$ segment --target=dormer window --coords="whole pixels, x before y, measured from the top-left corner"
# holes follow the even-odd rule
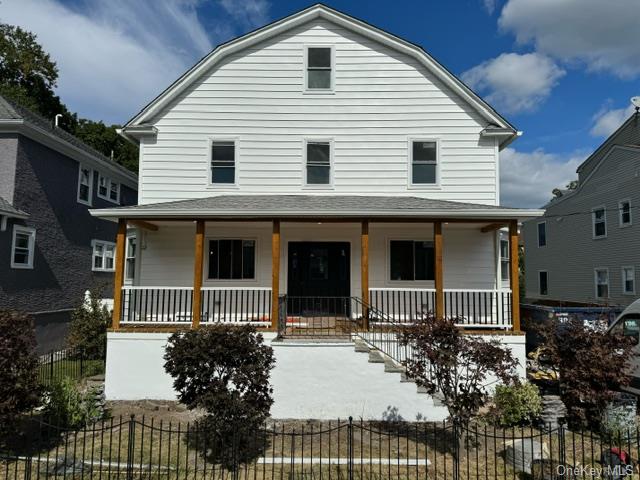
[[[333,56],[331,47],[308,47],[306,52],[307,56],[306,87],[308,91],[331,91],[333,87],[332,74],[332,60]]]

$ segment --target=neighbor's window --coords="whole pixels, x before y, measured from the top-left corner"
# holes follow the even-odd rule
[[[108,242],[99,240],[92,241],[93,253],[92,271],[111,272],[115,270],[115,244]]]
[[[411,183],[419,185],[428,184],[437,184],[437,142],[433,141],[421,141],[415,140],[411,142]]]
[[[620,226],[628,226],[632,224],[631,211],[631,204],[630,200],[623,200],[619,202],[619,222]]]
[[[433,242],[429,241],[393,240],[390,243],[390,280],[397,281],[434,280],[434,251]]]
[[[127,240],[125,258],[125,275],[127,280],[133,280],[135,277],[135,267],[137,244],[137,236],[128,236]]]
[[[632,266],[622,267],[622,289],[624,294],[635,294],[635,268]]]
[[[212,175],[211,179],[213,184],[235,184],[235,141],[212,141],[211,158],[211,169]]]
[[[309,141],[306,145],[306,181],[307,185],[327,185],[331,184],[331,147],[330,142]]]
[[[329,47],[309,47],[307,50],[307,90],[332,90],[332,49]]]
[[[606,212],[605,207],[597,207],[592,210],[593,232],[593,237],[596,238],[606,237],[607,233],[606,224]]]
[[[119,203],[120,191],[120,184],[101,174],[100,174],[98,178],[98,197],[115,203]]]
[[[540,222],[542,223],[538,223],[537,229],[538,239],[538,246],[541,247],[546,246],[546,222]]]
[[[500,242],[500,249],[501,271],[501,277],[503,281],[509,280],[510,269],[509,254],[509,241],[501,239]]]
[[[596,298],[609,298],[609,274],[608,269],[601,268],[603,269],[595,269],[595,282]]]
[[[539,295],[548,295],[548,272],[546,271],[539,271],[538,273],[538,277]]]
[[[208,279],[255,279],[255,240],[228,239],[209,240],[209,252],[208,275]]]
[[[35,235],[36,231],[33,228],[14,225],[13,232],[11,254],[11,268],[18,269],[32,269],[33,267],[35,240]]]
[[[89,205],[91,204],[92,186],[92,178],[93,180],[92,170],[81,165],[79,165],[78,190],[77,193],[77,198],[78,202],[83,203]]]

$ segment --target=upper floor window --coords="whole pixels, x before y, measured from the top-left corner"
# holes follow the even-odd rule
[[[255,279],[255,240],[231,239],[222,239],[218,240],[209,240],[209,246],[208,279],[222,279],[226,280],[237,279]]]
[[[509,280],[510,269],[510,265],[509,258],[510,260],[509,251],[509,241],[507,240],[501,239],[500,242],[501,279],[504,281]]]
[[[389,242],[390,274],[390,280],[397,281],[434,280],[434,250],[432,241],[392,240]]]
[[[546,222],[541,222],[537,224],[538,245],[540,247],[546,246]]]
[[[91,205],[93,184],[93,174],[92,170],[80,164],[79,167],[78,185],[77,196],[77,201],[87,205]]]
[[[608,269],[604,268],[597,268],[594,270],[595,276],[595,288],[596,298],[603,299],[609,297],[609,273]]]
[[[412,140],[410,149],[411,153],[411,183],[414,185],[432,185],[437,183],[437,176],[438,146],[436,141],[432,141]]]
[[[621,227],[628,226],[632,224],[631,206],[631,201],[628,199],[624,200],[621,200],[618,205],[619,209],[619,223]]]
[[[234,141],[219,141],[217,140],[212,142],[211,151],[211,184],[235,184],[235,177],[236,163],[235,156],[236,150]]]
[[[632,266],[623,266],[622,269],[622,288],[623,294],[635,294],[635,268]]]
[[[328,141],[308,141],[306,144],[306,185],[331,185],[331,143]]]
[[[313,91],[320,90],[330,91],[333,87],[332,74],[332,47],[307,47],[306,70],[306,88]]]
[[[115,243],[98,240],[93,240],[92,245],[93,251],[92,271],[114,272],[115,268]]]
[[[36,232],[33,228],[16,225],[13,228],[13,233],[11,253],[11,268],[18,269],[32,269],[33,267],[35,243],[35,236]]]
[[[120,193],[120,184],[105,176],[100,174],[98,178],[98,197],[115,203],[119,203]]]
[[[593,233],[593,238],[601,238],[606,237],[607,233],[606,222],[606,211],[604,206],[600,207],[595,207],[592,211]]]

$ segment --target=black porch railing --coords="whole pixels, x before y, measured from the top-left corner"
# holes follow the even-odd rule
[[[201,323],[214,323],[218,322],[231,323],[250,323],[260,326],[271,326],[271,288],[202,288],[202,296]]]
[[[281,336],[306,336],[310,337],[325,336],[349,336],[362,325],[362,312],[361,304],[356,297],[305,297],[284,295],[280,297],[280,316],[278,320],[278,331]]]
[[[138,323],[143,324],[150,323],[154,324],[161,323],[192,323],[192,317],[193,289],[189,287],[123,287],[122,292],[122,304],[121,323]]]

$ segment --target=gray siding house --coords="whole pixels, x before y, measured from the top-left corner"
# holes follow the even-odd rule
[[[564,191],[547,205],[544,217],[524,223],[526,298],[540,303],[551,303],[626,306],[640,296],[640,200],[640,114],[635,113],[578,168],[578,186],[575,190]]]
[[[78,305],[87,289],[103,287],[105,292],[112,291],[117,224],[92,217],[88,209],[137,204],[137,176],[86,145],[50,122],[0,96],[0,308],[23,311],[34,314],[39,347],[41,351],[60,346],[66,333],[70,311]],[[132,236],[128,255],[135,255],[135,241]]]

